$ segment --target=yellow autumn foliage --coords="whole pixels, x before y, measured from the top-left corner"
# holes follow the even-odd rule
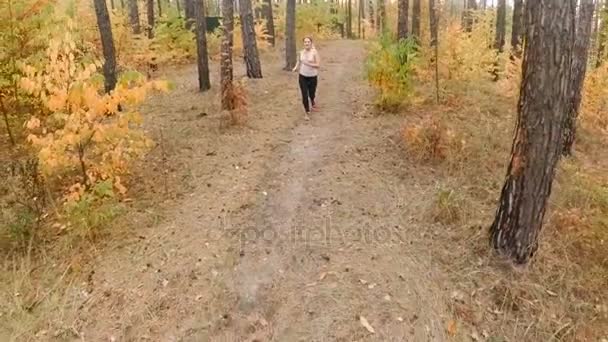
[[[63,37],[51,41],[47,50],[46,60],[41,67],[23,66],[22,70],[25,76],[20,81],[21,89],[37,99],[41,110],[31,115],[25,126],[29,134],[27,139],[31,146],[37,153],[44,176],[49,179],[71,180],[65,185],[67,190],[66,200],[79,198],[83,188],[88,190],[98,182],[108,180],[112,182],[115,194],[123,194],[127,191],[120,178],[129,171],[129,162],[143,155],[152,144],[151,140],[145,135],[141,127],[143,119],[136,109],[151,91],[168,91],[168,84],[163,81],[146,81],[143,76],[133,73],[123,75],[115,89],[107,95],[103,91],[103,78],[99,72],[100,63],[82,64],[75,57],[79,53],[73,41],[71,33],[67,32]]]

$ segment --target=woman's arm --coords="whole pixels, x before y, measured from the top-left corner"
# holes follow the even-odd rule
[[[298,56],[296,60],[296,64],[292,70],[293,72],[297,71],[300,65],[300,61],[301,57],[300,58],[300,53],[298,53]]]

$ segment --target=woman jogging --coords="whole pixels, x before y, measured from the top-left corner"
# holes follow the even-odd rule
[[[315,98],[317,83],[318,70],[320,65],[320,59],[316,49],[314,48],[311,37],[306,37],[303,39],[304,49],[299,54],[296,65],[293,70],[294,72],[299,69],[299,84],[302,96],[302,99],[305,111],[305,119],[310,120],[309,116],[311,109],[316,111]]]

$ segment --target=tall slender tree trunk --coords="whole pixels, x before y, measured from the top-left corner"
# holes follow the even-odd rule
[[[541,229],[548,199],[550,195],[556,166],[559,159],[562,146],[562,135],[564,119],[569,105],[569,90],[574,32],[573,18],[575,14],[576,0],[537,0],[528,2],[525,7],[526,29],[522,81],[518,106],[518,116],[512,150],[512,154],[495,219],[490,228],[490,241],[495,250],[519,264],[527,263],[538,249],[538,236]]]
[[[408,32],[409,0],[398,0],[398,23],[397,27],[398,39],[404,39],[408,37]]]
[[[346,21],[347,37],[348,39],[352,39],[353,38],[352,25],[352,0],[347,0],[347,23]]]
[[[124,0],[120,0],[121,7],[121,11],[124,12],[125,6]]]
[[[266,23],[266,33],[268,36],[267,40],[271,46],[275,47],[275,31],[272,4],[273,6],[272,0],[264,0],[265,2],[265,6],[264,4],[265,9]]]
[[[151,39],[154,37],[154,28],[155,24],[154,9],[154,0],[146,0],[147,2],[147,22],[148,20],[147,28],[148,38]]]
[[[383,34],[386,28],[386,15],[385,0],[377,0],[377,31],[381,34]]]
[[[496,22],[495,37],[494,48],[499,52],[503,52],[504,48],[505,41],[506,19],[506,0],[498,0],[497,17]]]
[[[181,18],[181,11],[180,0],[175,0],[176,2],[176,8],[178,17]]]
[[[411,33],[419,42],[420,40],[421,10],[420,0],[413,0],[412,13],[412,28]]]
[[[139,17],[139,13],[138,9],[137,0],[128,0],[129,8],[129,14],[130,24],[132,28],[133,33],[136,34],[140,34],[141,32],[140,22]]]
[[[285,70],[291,71],[295,67],[296,63],[296,34],[295,36],[296,7],[295,0],[287,0],[286,9],[286,22],[285,29],[286,27],[285,38],[285,53],[286,63]]]
[[[594,5],[593,0],[580,0],[579,14],[577,19],[572,66],[570,103],[570,107],[567,114],[564,127],[564,142],[562,155],[567,156],[571,155],[576,133],[576,121],[582,98],[582,91],[587,67],[588,53],[593,19]]]
[[[477,4],[475,0],[463,0],[465,1],[464,5],[464,9],[462,15],[462,21],[465,32],[471,32],[474,24],[475,18],[474,20],[473,11],[477,11]]]
[[[233,81],[233,63],[232,59],[233,43],[234,19],[234,5],[233,0],[222,0],[222,28],[221,57],[220,66],[221,70],[220,75],[221,81],[221,99],[222,109],[227,110],[234,110],[235,108],[234,93],[232,81]]]
[[[112,11],[115,10],[115,4],[114,0],[110,0],[111,9]]]
[[[94,4],[97,22],[101,40],[104,59],[103,69],[105,92],[108,93],[114,89],[117,82],[115,50],[111,28],[110,18],[105,0],[94,0]]]
[[[370,25],[370,26],[372,29],[376,28],[375,14],[374,7],[374,0],[368,0],[368,14]]]
[[[244,57],[247,73],[248,78],[262,78],[262,70],[257,47],[251,0],[240,0],[240,12],[242,35],[244,51]]]
[[[196,22],[195,11],[195,6],[196,8],[195,1],[197,0],[185,0],[185,17],[186,21],[185,26],[189,31]]]
[[[161,18],[162,16],[162,0],[157,0],[158,12],[158,17]]]
[[[195,13],[197,54],[197,64],[198,68],[199,90],[201,91],[205,91],[211,88],[209,73],[208,56],[206,34],[206,19],[205,8],[203,0],[194,0],[194,9]]]
[[[357,4],[357,14],[358,12],[357,21],[357,37],[359,37],[359,39],[363,38],[362,32],[363,30],[362,21],[363,23],[363,0],[359,0],[359,2]]]
[[[512,54],[517,57],[521,57],[521,46],[523,41],[524,17],[524,5],[523,0],[514,0],[512,23],[511,45],[512,49]]]
[[[438,26],[439,22],[438,9],[438,4],[435,3],[435,0],[429,0],[429,8],[430,30],[430,44],[434,49],[434,58],[433,60],[435,68],[435,78],[436,102],[439,103],[439,84],[438,61],[438,43],[439,45],[438,36]]]
[[[603,1],[603,5],[601,10],[599,14],[601,22],[599,29],[597,49],[596,68],[601,66],[603,62],[605,46],[606,37],[607,33],[608,9],[608,1],[604,0]],[[602,1],[602,0],[598,0],[598,1]]]

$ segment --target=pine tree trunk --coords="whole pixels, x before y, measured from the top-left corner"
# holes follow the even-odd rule
[[[203,0],[194,0],[194,5],[196,29],[197,59],[198,70],[199,86],[199,91],[205,91],[211,88],[209,74],[208,56],[206,34],[206,19],[205,8]]]
[[[185,0],[185,17],[186,21],[185,26],[189,31],[196,22],[195,10],[195,1],[197,0]]]
[[[268,36],[267,40],[271,46],[275,47],[275,31],[273,13],[272,5],[272,0],[263,0],[265,1],[265,5],[266,27],[266,33]]]
[[[524,20],[524,5],[523,0],[514,0],[513,14],[512,21],[512,29],[511,40],[512,54],[517,57],[521,57],[521,48],[523,40]]]
[[[353,38],[352,25],[352,0],[347,0],[347,20],[346,24],[347,32],[347,37],[348,39],[352,39]]]
[[[435,0],[429,0],[429,7],[430,39],[431,37],[430,44],[431,46],[435,46],[437,42],[438,36],[438,27],[437,8],[435,8],[436,4],[435,5]]]
[[[398,24],[397,31],[399,40],[407,38],[408,32],[409,0],[398,0]]]
[[[240,12],[242,36],[244,51],[244,57],[247,73],[248,78],[262,78],[261,64],[259,58],[256,40],[252,9],[251,0],[239,0],[240,4]]]
[[[285,70],[291,71],[295,67],[296,63],[296,40],[295,33],[296,9],[295,0],[287,0],[286,9],[286,16],[285,49],[286,63]]]
[[[381,34],[383,34],[386,28],[386,17],[385,4],[385,0],[377,0],[377,18],[378,16],[377,23],[377,31]]]
[[[155,21],[154,14],[154,0],[146,0],[147,2],[147,16],[148,24],[147,28],[148,38],[151,39],[154,37],[154,19]]]
[[[573,23],[576,5],[576,0],[537,0],[528,2],[525,7],[526,29],[522,81],[518,106],[518,116],[512,150],[512,154],[495,219],[490,229],[490,241],[495,250],[519,264],[527,263],[538,249],[538,236],[541,229],[548,199],[550,195],[556,166],[559,159],[562,145],[562,129],[569,102],[569,86],[572,56],[572,42],[574,38],[574,27]]]
[[[158,10],[158,17],[161,18],[162,16],[162,0],[157,0]]]
[[[599,29],[597,50],[596,65],[596,69],[602,65],[604,56],[605,44],[607,31],[608,11],[608,0],[603,0],[603,4],[602,9],[600,13],[600,17],[601,23]]]
[[[570,84],[571,88],[571,101],[566,118],[564,126],[564,142],[562,155],[567,156],[571,155],[576,133],[576,121],[582,98],[582,91],[587,68],[588,52],[592,26],[594,7],[593,0],[580,0],[579,14],[577,20],[572,66],[572,72]]]
[[[434,56],[433,60],[435,68],[435,82],[436,98],[436,102],[439,103],[439,83],[438,60],[438,23],[439,18],[438,15],[438,9],[436,6],[435,0],[429,0],[429,9],[430,29],[430,33],[431,37],[430,44],[434,49]]]
[[[136,34],[140,34],[141,32],[137,0],[128,0],[129,10],[129,14],[130,24],[132,28],[133,33]]]
[[[498,0],[497,17],[496,22],[495,37],[494,48],[499,52],[503,52],[504,48],[505,41],[506,19],[506,0]]]
[[[233,42],[234,18],[234,5],[233,0],[222,0],[222,29],[223,33],[221,45],[221,76],[221,97],[222,109],[227,110],[234,110],[235,108],[233,87],[232,83],[233,79],[233,64],[232,60]]]
[[[420,35],[421,9],[420,0],[413,0],[412,13],[412,28],[411,33],[419,42]]]
[[[368,0],[368,14],[370,25],[372,29],[376,28],[375,14],[374,7],[374,0]]]
[[[362,32],[363,30],[362,21],[363,23],[363,0],[359,0],[359,2],[357,4],[357,10],[358,14],[357,21],[357,37],[359,37],[359,39],[363,38]]]
[[[110,18],[105,0],[94,0],[94,4],[97,22],[99,29],[104,59],[103,69],[104,77],[105,92],[108,93],[114,89],[117,82],[115,50],[111,28]]]
[[[473,11],[477,10],[477,5],[475,0],[465,0],[465,8],[463,12],[463,25],[466,33],[467,32],[471,32],[473,27],[474,22]]]

